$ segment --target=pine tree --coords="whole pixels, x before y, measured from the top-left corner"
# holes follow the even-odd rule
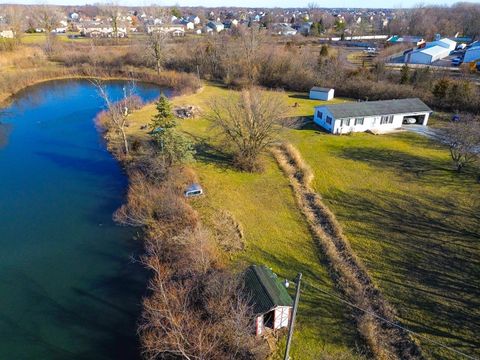
[[[176,127],[176,122],[171,109],[171,105],[168,99],[162,94],[156,104],[157,114],[153,117],[150,125],[153,131],[165,130]]]

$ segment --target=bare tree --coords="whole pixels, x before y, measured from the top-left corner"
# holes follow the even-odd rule
[[[477,161],[480,153],[480,119],[471,115],[463,114],[459,122],[453,122],[448,125],[444,131],[444,138],[449,147],[451,156],[457,171],[460,172],[464,167]]]
[[[113,101],[107,91],[105,84],[102,80],[96,78],[91,80],[91,82],[97,89],[99,94],[104,101],[107,108],[106,115],[109,127],[113,128],[114,132],[120,135],[123,143],[123,154],[127,157],[129,154],[129,145],[126,133],[127,118],[131,110],[129,106],[135,91],[135,84],[133,80],[123,87],[123,97],[117,102]]]
[[[7,22],[11,30],[13,31],[15,38],[18,44],[24,32],[26,24],[25,11],[23,7],[10,5],[6,7],[5,11],[6,17]]]
[[[251,171],[258,169],[258,162],[260,154],[274,141],[275,126],[281,120],[288,115],[288,110],[287,106],[279,94],[271,91],[263,91],[257,88],[250,88],[252,89],[242,91],[239,98],[233,97],[225,97],[212,100],[210,104],[211,112],[210,117],[215,127],[221,130],[226,139],[233,145],[235,154],[235,162],[238,167],[244,170]]]
[[[160,74],[166,59],[167,49],[168,34],[164,32],[160,31],[153,31],[148,34],[146,45],[147,55],[153,60],[157,73]]]

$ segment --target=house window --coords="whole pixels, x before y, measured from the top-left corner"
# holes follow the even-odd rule
[[[393,122],[393,115],[384,115],[386,116],[382,116],[381,119],[380,124],[392,124]]]
[[[323,113],[319,111],[317,111],[317,117],[320,119],[324,118],[323,117]]]
[[[362,117],[358,118],[355,118],[355,125],[364,125],[364,118]]]
[[[350,119],[342,119],[341,122],[341,126],[349,126],[350,124]]]
[[[326,123],[330,125],[331,125],[332,121],[332,118],[329,116],[327,116],[326,119]]]

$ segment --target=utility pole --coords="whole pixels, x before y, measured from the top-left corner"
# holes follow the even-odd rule
[[[300,293],[300,287],[302,275],[302,273],[298,273],[298,275],[296,281],[296,290],[295,297],[293,305],[293,310],[292,315],[289,322],[289,328],[284,359],[285,360],[290,360],[289,354],[293,332],[295,319],[298,306],[299,299]]]

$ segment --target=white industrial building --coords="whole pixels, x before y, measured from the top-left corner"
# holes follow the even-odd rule
[[[317,106],[315,107],[314,122],[329,132],[335,134],[342,134],[354,132],[363,132],[369,130],[376,133],[383,133],[400,128],[405,123],[422,125],[426,126],[432,110],[418,98],[364,102],[355,102],[340,104]]]
[[[456,46],[456,42],[447,38],[442,39],[429,43],[423,48],[414,50],[406,55],[405,61],[406,63],[421,64],[431,64],[436,61],[440,60],[449,56],[451,51],[455,50]]]
[[[311,99],[327,101],[332,100],[334,97],[334,89],[330,88],[316,87],[312,87],[309,94],[309,98]]]

